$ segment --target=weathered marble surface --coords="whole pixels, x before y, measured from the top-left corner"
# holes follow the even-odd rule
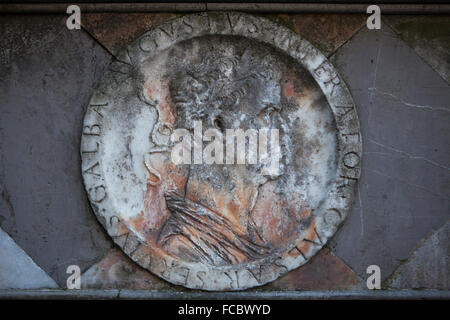
[[[239,290],[267,283],[307,262],[327,241],[343,221],[352,201],[353,187],[359,176],[361,148],[359,126],[352,98],[344,83],[332,66],[320,52],[291,30],[261,18],[239,13],[204,13],[180,17],[144,34],[118,53],[92,98],[84,120],[81,148],[83,178],[91,203],[98,218],[115,242],[140,266],[173,283],[196,289],[217,290]],[[225,134],[225,129],[276,128],[280,130],[281,147],[280,172],[266,177],[259,166],[205,165],[177,166],[170,161],[170,134],[174,129],[193,130],[196,119],[202,121],[205,129],[213,124]]]

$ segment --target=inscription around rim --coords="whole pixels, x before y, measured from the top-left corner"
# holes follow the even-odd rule
[[[182,17],[169,22],[141,36],[121,52],[106,72],[99,88],[95,91],[85,115],[81,142],[82,172],[87,192],[96,216],[119,247],[135,262],[167,281],[190,288],[209,290],[239,290],[268,283],[283,274],[304,264],[324,245],[342,223],[351,204],[355,184],[359,178],[362,148],[356,109],[347,87],[334,68],[320,52],[294,32],[262,18],[240,13],[201,13]],[[148,93],[156,86],[149,86],[147,91],[139,89],[152,81],[151,75],[140,79],[141,74],[147,75],[146,68],[163,55],[179,54],[170,50],[173,46],[202,47],[208,44],[201,39],[209,37],[240,37],[230,41],[230,46],[239,51],[242,46],[240,41],[248,39],[249,43],[272,48],[268,52],[275,57],[286,55],[306,71],[313,80],[305,84],[311,88],[311,92],[318,92],[326,98],[320,104],[326,104],[334,125],[337,146],[335,154],[336,165],[330,175],[323,178],[330,180],[329,187],[316,206],[301,212],[311,220],[299,234],[278,247],[270,242],[270,254],[265,254],[264,244],[255,240],[245,246],[249,255],[227,264],[227,256],[209,263],[200,259],[188,261],[178,252],[169,254],[156,242],[151,242],[152,232],[150,227],[143,227],[148,221],[138,222],[137,215],[132,215],[126,210],[141,212],[136,203],[144,203],[146,194],[142,191],[126,192],[150,187],[154,182],[147,176],[148,181],[138,175],[140,170],[146,174],[153,174],[146,171],[146,155],[142,153],[143,160],[130,159],[142,154],[136,136],[130,133],[138,127],[139,117],[154,121],[148,144],[161,140],[164,135],[152,133],[160,122],[162,129],[163,102],[170,99]],[[170,214],[174,215],[176,204],[204,210],[198,203],[182,202],[178,195],[166,195]],[[286,83],[291,81],[286,71],[279,71],[284,82],[277,79],[286,101],[290,89]],[[252,216],[243,220],[258,232],[264,223]],[[250,88],[261,88],[261,84],[249,81],[243,88],[248,92],[256,92]],[[123,180],[123,186],[118,186],[119,176],[125,173],[130,173]],[[246,61],[245,52],[241,55],[244,65],[253,59],[251,55]],[[296,109],[290,113],[279,118],[286,122]],[[236,93],[230,97],[237,101],[244,98]],[[114,143],[119,151],[116,156],[112,152]],[[261,221],[269,215],[263,210]],[[303,138],[304,133],[292,133],[293,138],[300,134]],[[261,252],[249,258],[254,251]],[[251,237],[247,235],[238,241]],[[158,111],[159,118],[154,114]]]

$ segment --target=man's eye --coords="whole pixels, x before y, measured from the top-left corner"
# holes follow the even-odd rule
[[[221,118],[219,117],[217,117],[214,121],[214,125],[218,130],[222,131],[223,129],[223,122]]]

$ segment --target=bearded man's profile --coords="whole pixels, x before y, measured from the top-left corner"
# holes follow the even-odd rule
[[[271,253],[271,249],[251,219],[251,213],[256,203],[260,186],[270,180],[276,179],[282,174],[282,170],[276,175],[264,175],[265,163],[250,164],[196,164],[192,163],[175,166],[169,163],[172,144],[161,138],[165,129],[171,132],[177,129],[186,129],[192,136],[195,122],[200,121],[204,129],[215,128],[225,136],[226,129],[259,130],[263,128],[282,128],[280,81],[277,71],[271,68],[271,61],[269,57],[260,57],[256,58],[243,48],[227,43],[211,51],[199,52],[194,60],[190,54],[201,46],[193,40],[191,45],[173,53],[178,59],[174,71],[167,75],[170,98],[169,108],[159,108],[159,118],[164,119],[174,118],[169,128],[164,128],[161,122],[155,126],[152,133],[153,141],[166,141],[166,148],[156,145],[153,151],[146,155],[145,164],[150,173],[159,179],[156,160],[164,162],[173,176],[177,174],[181,177],[177,186],[164,192],[165,204],[171,215],[164,223],[158,236],[157,242],[166,252],[189,261],[206,263],[212,265],[235,264],[265,257]]]

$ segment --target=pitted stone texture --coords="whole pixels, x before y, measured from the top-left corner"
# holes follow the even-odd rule
[[[388,16],[383,18],[386,22],[409,46],[413,48],[418,55],[422,58],[450,84],[450,16],[423,15],[421,16]]]
[[[48,43],[56,40],[59,33],[63,32],[62,25],[54,21],[61,21],[63,15],[43,15],[38,19],[32,18],[33,28],[30,27],[29,15],[12,15],[2,14],[0,21],[0,28],[2,31],[2,35],[0,38],[0,64],[2,67],[11,64],[15,59],[33,54],[35,51],[45,47]]]
[[[433,70],[387,26],[383,24],[380,31],[363,29],[331,58],[350,87],[357,107],[360,120],[364,147],[362,163],[362,174],[353,208],[346,222],[333,239],[331,247],[333,252],[343,260],[365,280],[368,265],[380,265],[383,279],[390,275],[402,260],[406,259],[414,246],[433,228],[438,228],[448,219],[450,200],[448,193],[450,186],[450,105],[450,89],[447,83]]]
[[[82,116],[98,79],[104,68],[110,60],[110,56],[83,30],[69,31],[65,25],[67,17],[63,15],[57,16],[35,15],[17,19],[13,16],[1,20],[13,35],[8,34],[3,36],[24,40],[16,40],[15,45],[24,41],[24,53],[20,50],[4,65],[0,66],[0,113],[1,151],[0,180],[1,184],[0,217],[1,226],[32,259],[61,285],[65,286],[67,276],[66,269],[68,265],[77,264],[84,270],[106,253],[112,245],[92,214],[81,179],[79,150]]]
[[[164,13],[88,13],[82,15],[81,25],[98,41],[112,53],[115,54],[121,49],[145,32],[177,16],[176,14]]]
[[[319,49],[328,57],[344,43],[356,33],[359,29],[365,25],[366,15],[356,14],[262,14],[260,15],[282,25],[289,28],[304,37]],[[115,54],[132,40],[139,36],[146,31],[156,27],[164,22],[177,17],[177,14],[158,13],[89,13],[82,16],[82,25],[91,35],[111,52]]]
[[[332,254],[327,248],[323,248],[317,255],[312,258],[310,262],[278,279],[272,283],[260,288],[252,289],[248,291],[253,291],[268,290],[272,291],[301,290],[352,290],[363,287],[363,283],[357,275],[337,257]],[[146,270],[141,268],[136,264],[120,250],[113,249],[100,261],[87,270],[82,276],[81,280],[82,288],[87,289],[100,289],[151,290],[166,291],[170,290],[183,291],[187,291],[183,287],[172,285],[155,276]]]
[[[143,269],[135,263],[121,251],[117,249],[112,249],[104,258],[86,271],[81,278],[81,284],[83,289],[101,289],[105,290],[110,289],[151,290],[176,290],[180,291],[184,288],[174,286]]]
[[[282,291],[287,290],[352,290],[363,287],[364,284],[358,276],[341,260],[330,252],[328,248],[324,248],[305,265],[295,270],[276,280],[272,283],[262,288],[265,290],[278,290]]]
[[[47,275],[9,236],[9,235],[0,228],[0,289],[54,289],[58,287],[54,280]]]
[[[450,268],[449,264],[450,250],[450,222],[447,222],[444,226],[427,238],[422,241],[419,246],[403,264],[395,271],[386,284],[389,287],[395,289],[433,289],[450,290]]]
[[[356,14],[301,14],[292,16],[294,31],[307,39],[327,56],[329,56],[348,40],[365,25],[367,17],[366,15]]]

